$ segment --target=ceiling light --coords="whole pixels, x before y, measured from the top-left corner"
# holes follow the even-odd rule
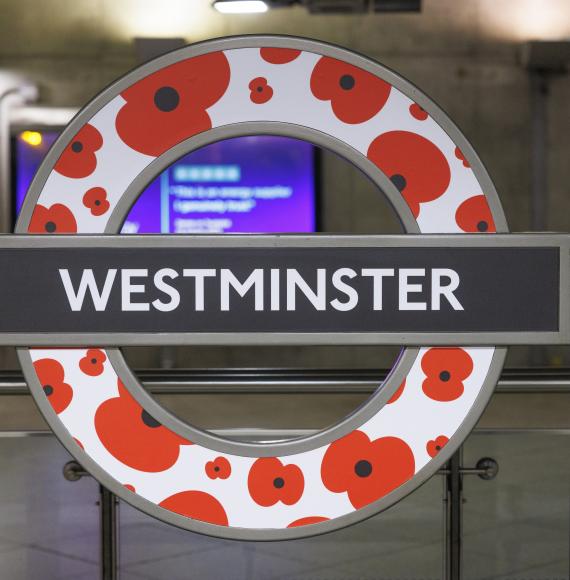
[[[213,3],[213,7],[219,12],[225,14],[241,14],[262,13],[268,11],[268,5],[262,0],[217,0]]]

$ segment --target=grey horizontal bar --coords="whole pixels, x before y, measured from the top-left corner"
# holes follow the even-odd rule
[[[157,318],[158,324],[141,323],[140,329],[124,331],[118,322],[115,331],[107,331],[101,323],[100,312],[92,316],[92,326],[88,325],[82,309],[80,318],[63,326],[60,332],[51,332],[52,322],[44,326],[50,332],[28,331],[29,323],[21,332],[17,323],[11,327],[6,321],[5,332],[0,333],[0,344],[22,347],[31,346],[100,346],[115,347],[125,345],[141,346],[164,345],[362,345],[466,345],[570,344],[570,236],[566,234],[521,234],[439,235],[376,236],[330,235],[246,235],[140,236],[110,235],[36,236],[22,235],[0,236],[0,249],[82,249],[86,251],[101,249],[178,250],[233,250],[333,249],[407,249],[419,251],[429,248],[440,249],[507,249],[515,250],[552,249],[559,253],[560,259],[555,286],[557,293],[540,290],[540,298],[544,294],[544,302],[534,299],[521,302],[516,312],[527,314],[523,304],[536,314],[534,323],[529,323],[511,315],[505,318],[505,325],[489,331],[487,322],[476,324],[471,331],[463,331],[457,314],[449,314],[446,318],[439,314],[420,331],[414,331],[408,321],[403,327],[394,322],[393,330],[377,331],[383,322],[374,322],[369,330],[367,323],[357,324],[358,331],[350,331],[346,314],[341,315],[344,322],[339,326],[331,322],[331,330],[325,325],[316,332],[311,328],[291,331],[280,322],[274,326],[254,322],[260,314],[253,315],[236,332],[226,321],[211,332],[211,328],[198,329],[194,319],[191,331],[178,332],[173,325],[170,332],[161,331],[161,324],[167,318]],[[475,299],[478,309],[471,313],[471,324],[480,320],[474,313],[484,314],[489,310]],[[64,318],[55,312],[55,302],[49,302],[53,306],[45,315],[61,322]],[[517,283],[513,290],[514,294],[524,296],[525,284]],[[546,323],[546,314],[537,315],[538,309],[549,310],[553,321]],[[233,313],[233,322],[246,319],[246,315]],[[445,318],[449,331],[439,331]],[[74,331],[82,326],[91,328],[89,332]],[[282,321],[290,320],[290,313],[282,313]],[[247,331],[247,325],[254,326],[256,331]],[[529,281],[533,279],[534,271],[529,271]],[[497,315],[507,310],[499,307]],[[496,319],[493,315],[488,322],[494,323]],[[498,285],[494,290],[498,291],[505,286]],[[418,320],[424,314],[414,313]],[[18,316],[13,314],[12,319],[18,322]],[[137,316],[128,320],[143,320]],[[196,319],[204,313],[195,313]],[[491,294],[492,287],[485,288]],[[325,316],[340,316],[332,313]],[[12,307],[7,313],[16,311]]]
[[[235,369],[226,371],[204,370],[178,371],[139,371],[135,372],[145,388],[153,395],[195,395],[199,394],[232,395],[314,394],[372,394],[384,380],[388,371],[384,369],[361,371],[357,370],[319,371],[311,370],[247,371]],[[499,394],[570,394],[570,370],[534,373],[506,370],[494,391]],[[29,390],[21,375],[0,373],[0,396],[29,395]]]

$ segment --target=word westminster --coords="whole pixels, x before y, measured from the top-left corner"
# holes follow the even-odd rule
[[[391,292],[398,311],[439,311],[444,303],[457,312],[464,308],[455,294],[460,285],[460,276],[455,270],[448,268],[364,268],[357,270],[346,267],[334,269],[316,268],[313,276],[304,276],[295,268],[256,268],[240,280],[229,268],[198,268],[178,270],[166,267],[152,272],[144,268],[110,268],[97,276],[93,269],[83,268],[80,278],[74,282],[68,269],[60,268],[59,272],[70,310],[79,313],[85,308],[105,311],[114,289],[120,286],[120,309],[125,312],[141,312],[155,310],[162,312],[174,312],[181,304],[183,289],[189,290],[185,280],[190,281],[190,291],[193,296],[193,310],[199,312],[213,308],[229,312],[236,300],[247,299],[253,302],[253,311],[295,311],[300,299],[309,304],[317,311],[325,311],[330,308],[342,312],[351,311],[360,303],[361,297],[354,284],[359,277],[370,285],[371,292],[366,293],[370,298],[369,310],[383,311],[386,292]]]

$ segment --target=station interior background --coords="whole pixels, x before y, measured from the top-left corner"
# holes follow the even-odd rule
[[[286,34],[309,37],[343,46],[380,61],[417,85],[448,113],[477,151],[496,185],[511,231],[570,231],[570,74],[562,70],[546,73],[539,89],[545,113],[545,141],[537,145],[533,73],[522,63],[522,48],[528,41],[570,41],[570,2],[563,0],[423,0],[420,13],[310,14],[304,5],[272,9],[261,15],[219,15],[207,0],[0,0],[0,91],[4,77],[17,74],[39,88],[38,98],[27,105],[77,109],[110,83],[142,62],[134,38],[182,38],[188,43],[221,36],[245,34]],[[470,466],[483,456],[496,458],[501,470],[493,481],[464,477],[463,578],[547,580],[570,578],[570,396],[569,385],[570,348],[510,348],[507,368],[533,370],[534,376],[554,377],[555,388],[541,388],[540,380],[530,381],[528,392],[501,392],[494,396],[476,431],[464,445],[463,464]],[[445,541],[441,477],[435,477],[388,512],[345,530],[314,539],[266,544],[217,540],[170,528],[122,504],[120,514],[120,577],[128,580],[176,578],[345,579],[434,579],[444,577]],[[47,428],[28,395],[7,393],[0,401],[0,534],[0,579],[91,579],[100,578],[97,484],[89,479],[70,484],[60,472],[69,457],[53,436],[30,436]],[[342,394],[160,395],[159,402],[186,420],[205,428],[321,429],[335,422],[359,406],[368,395],[350,392]],[[391,347],[240,347],[224,348],[127,348],[127,360],[143,376],[146,369],[290,369],[367,370],[389,368],[399,350]],[[320,231],[339,233],[395,233],[401,230],[397,219],[380,192],[353,166],[326,150],[320,154]],[[5,232],[11,229],[10,180],[3,179],[0,223]],[[13,349],[1,348],[0,364],[5,376],[17,381],[18,363]],[[545,155],[544,176],[532,174],[537,149]],[[540,201],[533,192],[533,180],[543,185]]]

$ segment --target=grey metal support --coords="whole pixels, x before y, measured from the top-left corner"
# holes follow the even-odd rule
[[[12,214],[10,188],[11,184],[10,131],[10,113],[12,108],[34,100],[38,97],[37,87],[26,80],[14,74],[1,72],[0,77],[0,232],[10,232],[12,225]]]
[[[100,520],[100,548],[101,580],[119,580],[119,561],[118,554],[119,544],[118,537],[119,533],[118,516],[119,502],[117,497],[102,485],[99,485],[99,492],[100,496],[98,501]],[[91,475],[76,461],[73,460],[66,463],[63,468],[63,475],[66,480],[73,482],[79,481],[82,477],[88,477]]]
[[[99,502],[100,512],[100,537],[101,559],[101,580],[118,580],[119,576],[118,565],[118,498],[111,492],[103,486],[99,486],[100,498]]]
[[[530,70],[531,105],[531,227],[533,231],[546,231],[548,227],[548,199],[549,195],[548,184],[547,140],[548,134],[548,110],[549,78],[548,73],[542,70]]]
[[[448,463],[444,486],[444,503],[445,507],[444,524],[444,551],[443,576],[445,580],[461,580],[462,576],[462,514],[463,492],[461,467],[462,461],[462,446],[457,450]]]

